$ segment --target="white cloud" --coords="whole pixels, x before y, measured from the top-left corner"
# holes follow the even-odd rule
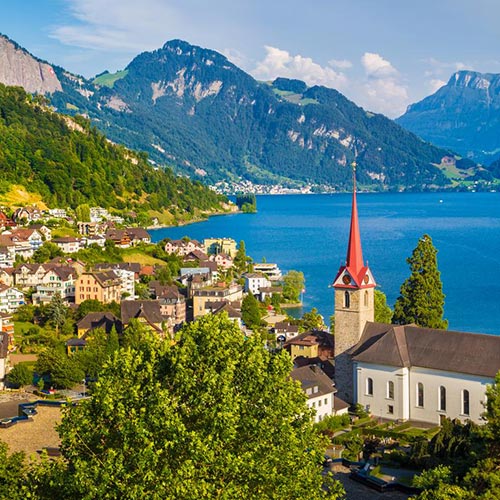
[[[397,69],[387,60],[377,53],[365,52],[361,58],[361,63],[365,71],[366,79],[364,83],[360,100],[360,104],[370,110],[382,113],[392,117],[398,116],[404,112],[408,104],[408,92]]]
[[[160,0],[142,0],[138,2],[131,2],[120,0],[67,0],[70,12],[74,21],[52,28],[51,36],[64,44],[90,49],[126,52],[156,48],[161,45],[169,38],[169,34],[181,21],[179,13],[164,1]]]
[[[332,59],[328,61],[329,65],[335,68],[342,69],[350,69],[353,65],[351,61],[343,59],[342,60]]]
[[[257,63],[256,67],[251,71],[252,75],[258,79],[267,80],[272,80],[278,77],[282,77],[299,79],[304,81],[309,85],[322,85],[339,89],[344,88],[347,84],[347,77],[342,73],[336,71],[330,67],[326,67],[314,62],[311,58],[300,55],[291,55],[288,51],[269,46],[265,46],[266,54],[265,58]]]
[[[397,70],[393,67],[391,63],[378,54],[376,53],[365,52],[361,59],[361,62],[364,68],[365,72],[369,77],[380,78],[394,76],[398,74]]]

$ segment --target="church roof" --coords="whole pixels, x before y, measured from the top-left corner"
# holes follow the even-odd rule
[[[369,322],[365,326],[363,334],[359,342],[349,351],[355,361],[399,367],[408,367],[412,366],[438,370],[493,378],[500,369],[500,336],[425,328],[414,325],[407,325],[401,326]]]

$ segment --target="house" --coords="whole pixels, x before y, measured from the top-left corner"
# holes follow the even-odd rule
[[[15,260],[16,254],[15,244],[14,244],[9,236],[0,235],[0,268],[10,267],[14,267]]]
[[[5,285],[12,286],[14,283],[13,274],[14,268],[0,267],[0,283]]]
[[[129,248],[131,245],[131,240],[130,236],[126,230],[111,228],[107,228],[105,235],[105,239],[108,241],[112,241],[117,247],[124,248]]]
[[[226,301],[222,301],[218,302],[207,302],[205,306],[209,312],[215,315],[224,313],[227,314],[228,318],[238,325],[240,329],[243,327],[241,309],[241,301],[236,301],[232,302]]]
[[[132,301],[123,301],[121,304],[121,318],[125,329],[128,326],[131,320],[135,319],[163,337],[167,331],[166,324],[167,319],[161,313],[161,309],[159,301],[151,300],[136,300]]]
[[[53,209],[49,209],[48,212],[51,218],[59,218],[64,219],[68,217],[67,212],[65,209],[60,208],[57,208]]]
[[[121,288],[122,284],[120,279],[113,270],[109,271],[95,272],[85,272],[81,274],[75,282],[75,302],[77,305],[86,300],[97,300],[103,303],[109,303],[114,301],[119,302],[121,297]]]
[[[173,285],[161,285],[159,281],[154,280],[149,283],[149,290],[153,298],[160,302],[160,309],[162,316],[168,318],[167,322],[172,331],[182,325],[186,320],[186,299],[177,286]]]
[[[299,332],[298,325],[294,325],[287,321],[281,321],[283,322],[278,322],[272,327],[272,331],[276,336],[277,341],[280,337],[283,341],[289,340],[297,336],[298,336]]]
[[[185,256],[192,252],[196,250],[203,252],[203,247],[199,241],[195,240],[169,240],[165,245],[164,249],[166,253],[171,254],[176,254],[180,256]]]
[[[96,329],[103,329],[108,335],[111,331],[113,327],[119,335],[121,334],[123,328],[122,321],[110,312],[90,312],[76,324],[77,331],[77,335],[80,339]]]
[[[271,282],[265,275],[261,273],[245,273],[244,276],[245,283],[244,288],[245,293],[250,293],[255,296],[260,295],[260,289],[264,287],[271,287]]]
[[[261,273],[267,276],[270,281],[280,281],[282,278],[282,273],[277,264],[273,263],[255,263],[253,266],[255,273]]]
[[[185,262],[199,262],[206,261],[210,258],[208,256],[205,252],[198,250],[194,250],[190,252],[183,258],[184,263]]]
[[[334,394],[337,392],[332,381],[318,366],[313,365],[293,369],[291,373],[291,378],[295,381],[299,382],[303,391],[307,397],[307,406],[315,411],[314,420],[316,423],[321,421],[326,417],[335,415],[334,398]]]
[[[32,296],[32,300],[34,304],[45,304],[50,302],[55,294],[59,293],[64,301],[74,303],[75,295],[75,282],[77,278],[77,272],[73,267],[69,266],[49,264],[45,264],[40,267],[46,271],[41,278],[40,282],[35,287],[35,292]]]
[[[102,248],[106,247],[105,246],[106,238],[102,235],[94,234],[96,235],[90,235],[83,237],[81,241],[82,241],[83,246],[87,247],[91,245],[96,245]]]
[[[32,229],[36,229],[45,239],[45,241],[50,241],[52,238],[52,230],[46,226],[42,224],[31,224],[30,227]]]
[[[24,294],[19,290],[15,288],[6,285],[0,284],[0,312],[9,313],[14,313],[19,307],[25,303],[24,298]]]
[[[493,383],[495,375],[500,369],[500,336],[440,330],[419,327],[415,325],[388,325],[374,322],[374,293],[375,281],[370,269],[363,261],[357,209],[356,192],[354,188],[352,203],[351,223],[346,263],[340,267],[333,284],[335,292],[335,381],[339,396],[346,401],[361,404],[375,416],[396,420],[414,420],[436,425],[446,418],[465,420],[481,423],[487,385]]]
[[[216,263],[219,268],[226,269],[226,270],[232,268],[234,264],[232,257],[230,255],[223,253],[219,253],[213,257],[213,261]]]
[[[119,277],[121,284],[121,298],[135,298],[135,281],[137,278],[136,274],[140,269],[140,264],[130,265],[127,263],[120,263],[118,264],[99,264],[94,267],[95,270],[100,271],[112,271]]]
[[[36,250],[42,246],[44,238],[38,230],[31,228],[17,228],[2,232],[2,236],[8,236],[15,247],[16,255],[21,255],[19,256],[30,258]]]
[[[147,230],[143,228],[137,227],[127,228],[126,230],[131,240],[133,247],[141,243],[150,244],[151,242],[151,237]]]
[[[14,268],[12,275],[13,277],[13,284],[22,290],[33,288],[42,283],[43,276],[46,274],[47,270],[42,264],[33,264],[23,263]]]
[[[83,338],[70,338],[65,343],[68,356],[84,350],[87,344],[87,341]]]
[[[19,208],[14,212],[12,219],[17,223],[27,223],[39,220],[43,218],[43,214],[41,210],[34,206],[25,207]]]
[[[230,238],[208,238],[204,240],[203,245],[205,252],[210,255],[216,255],[220,253],[226,254],[232,258],[236,257],[237,251],[237,245],[235,240]]]
[[[320,357],[326,359],[333,359],[334,355],[334,347],[335,341],[333,335],[325,331],[315,330],[313,331],[305,332],[285,342],[283,346],[291,355],[292,360],[299,356],[302,356],[312,358]]]
[[[74,237],[66,236],[62,237],[51,240],[55,244],[60,248],[63,253],[68,254],[75,253],[79,251],[81,247],[81,240]]]
[[[197,289],[192,291],[193,301],[193,318],[195,319],[208,313],[206,306],[206,302],[223,301],[230,302],[237,301],[241,301],[243,296],[243,291],[242,287],[236,284],[231,284],[227,286],[210,286]]]

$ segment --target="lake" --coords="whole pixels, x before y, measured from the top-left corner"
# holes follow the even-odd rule
[[[388,302],[392,307],[399,293],[400,284],[410,275],[406,259],[415,247],[420,236],[426,233],[430,235],[438,251],[438,263],[446,296],[445,313],[450,329],[476,332],[500,334],[500,195],[496,193],[391,193],[361,194],[357,197],[364,260],[368,262],[380,289],[387,295]],[[236,214],[212,217],[207,221],[182,227],[166,228],[150,231],[154,242],[167,237],[176,239],[186,236],[200,240],[209,237],[226,237],[245,241],[247,252],[256,261],[276,262],[283,271],[294,269],[302,271],[306,279],[306,291],[304,295],[304,311],[316,307],[327,321],[333,310],[333,291],[329,286],[346,256],[352,195],[344,194],[328,195],[263,195],[257,197],[258,214]]]

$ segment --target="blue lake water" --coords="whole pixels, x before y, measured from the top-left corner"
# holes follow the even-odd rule
[[[399,287],[409,274],[406,258],[410,255],[421,235],[429,233],[438,251],[438,263],[446,296],[445,313],[450,329],[476,332],[500,334],[500,195],[495,193],[381,193],[377,194],[358,194],[358,206],[364,258],[368,262],[380,289],[387,295],[388,302],[392,307],[399,293]],[[153,242],[166,237],[177,239],[186,235],[199,240],[209,237],[226,237],[245,241],[247,252],[256,261],[277,262],[283,271],[294,269],[304,272],[306,280],[306,291],[304,295],[304,309],[317,308],[327,321],[333,310],[333,291],[328,287],[346,255],[351,205],[351,195],[305,195],[257,196],[258,213],[211,217],[208,221],[181,227],[159,229],[152,231]]]

